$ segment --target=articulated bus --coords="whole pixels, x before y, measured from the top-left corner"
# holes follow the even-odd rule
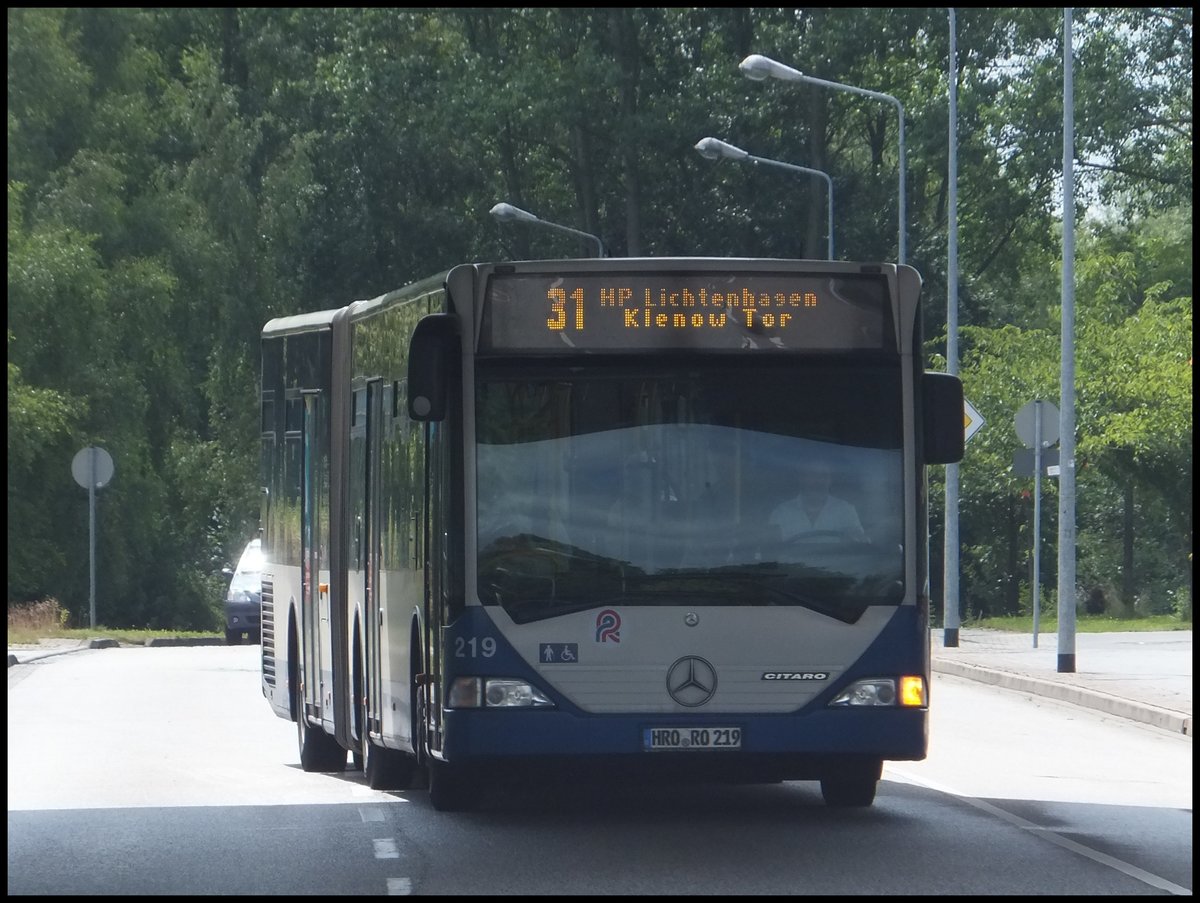
[[[923,368],[919,273],[901,264],[776,259],[604,259],[471,263],[368,301],[271,321],[263,328],[261,397],[263,486],[262,689],[275,714],[295,722],[304,771],[343,771],[348,754],[373,789],[406,789],[425,781],[434,809],[471,809],[493,785],[555,775],[633,780],[664,775],[747,782],[818,781],[827,806],[869,806],[886,760],[921,760],[927,752],[930,650],[926,467],[960,460],[964,441],[963,388],[956,377]]]

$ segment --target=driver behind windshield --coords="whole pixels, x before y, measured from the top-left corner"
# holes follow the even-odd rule
[[[798,494],[775,508],[768,519],[769,525],[779,528],[782,541],[813,539],[863,541],[867,539],[855,507],[847,501],[831,494],[830,490],[833,482],[832,469],[828,463],[820,460],[802,460],[797,467],[797,480]]]

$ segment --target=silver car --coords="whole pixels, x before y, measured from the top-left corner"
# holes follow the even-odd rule
[[[254,538],[248,542],[235,569],[224,568],[223,573],[231,578],[224,605],[226,622],[225,631],[227,643],[231,645],[240,644],[244,637],[251,643],[258,643],[261,639],[260,627],[261,607],[261,576],[263,561],[260,538]]]

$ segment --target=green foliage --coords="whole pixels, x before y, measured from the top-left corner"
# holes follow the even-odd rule
[[[699,158],[693,144],[710,134],[762,157],[830,172],[835,184],[835,248],[843,259],[892,260],[898,241],[899,120],[892,105],[842,91],[742,77],[737,62],[761,52],[820,78],[893,95],[905,107],[908,258],[926,280],[925,330],[932,365],[945,350],[948,22],[945,8],[717,8],[127,8],[9,9],[9,600],[57,597],[77,616],[87,608],[86,497],[68,474],[73,453],[94,442],[113,454],[117,475],[98,497],[99,608],[109,625],[213,625],[222,589],[219,572],[257,527],[257,337],[266,319],[371,297],[464,260],[578,255],[588,247],[557,232],[497,224],[486,213],[499,200],[603,237],[615,255],[825,256],[824,187],[817,179]],[[1082,200],[1104,204],[1104,215],[1081,217],[1077,257],[1078,561],[1082,597],[1098,587],[1123,610],[1190,610],[1191,482],[1191,9],[1095,8],[1076,15],[1076,127]],[[1033,397],[1058,400],[1062,12],[1053,8],[957,9],[959,304],[965,393],[987,420],[961,467],[962,583],[970,611],[1017,611],[1027,594],[1031,506],[1011,468],[1014,412]],[[1043,512],[1043,577],[1054,585],[1055,486],[1049,482]]]
[[[1077,577],[1083,598],[1099,593],[1107,608],[1156,613],[1188,609],[1190,602],[1192,386],[1191,230],[1183,211],[1169,211],[1132,229],[1095,224],[1082,236],[1076,295],[1076,375]],[[1054,332],[1007,327],[963,329],[962,373],[966,395],[991,426],[972,439],[962,466],[962,610],[989,613],[1011,612],[1030,592],[1019,588],[1032,552],[1032,479],[1012,476],[1011,461],[1020,444],[1012,424],[1016,410],[1036,397],[1059,403],[1060,337]],[[1042,510],[1042,537],[1055,536],[1058,512],[1055,480],[1044,480]],[[1056,546],[1048,545],[1041,552],[1041,573],[1051,586],[1056,578]]]

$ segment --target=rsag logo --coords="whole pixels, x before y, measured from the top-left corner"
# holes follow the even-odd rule
[[[620,630],[621,620],[619,615],[615,610],[607,609],[598,614],[596,620],[596,642],[602,644],[610,641],[614,643],[620,643]]]

